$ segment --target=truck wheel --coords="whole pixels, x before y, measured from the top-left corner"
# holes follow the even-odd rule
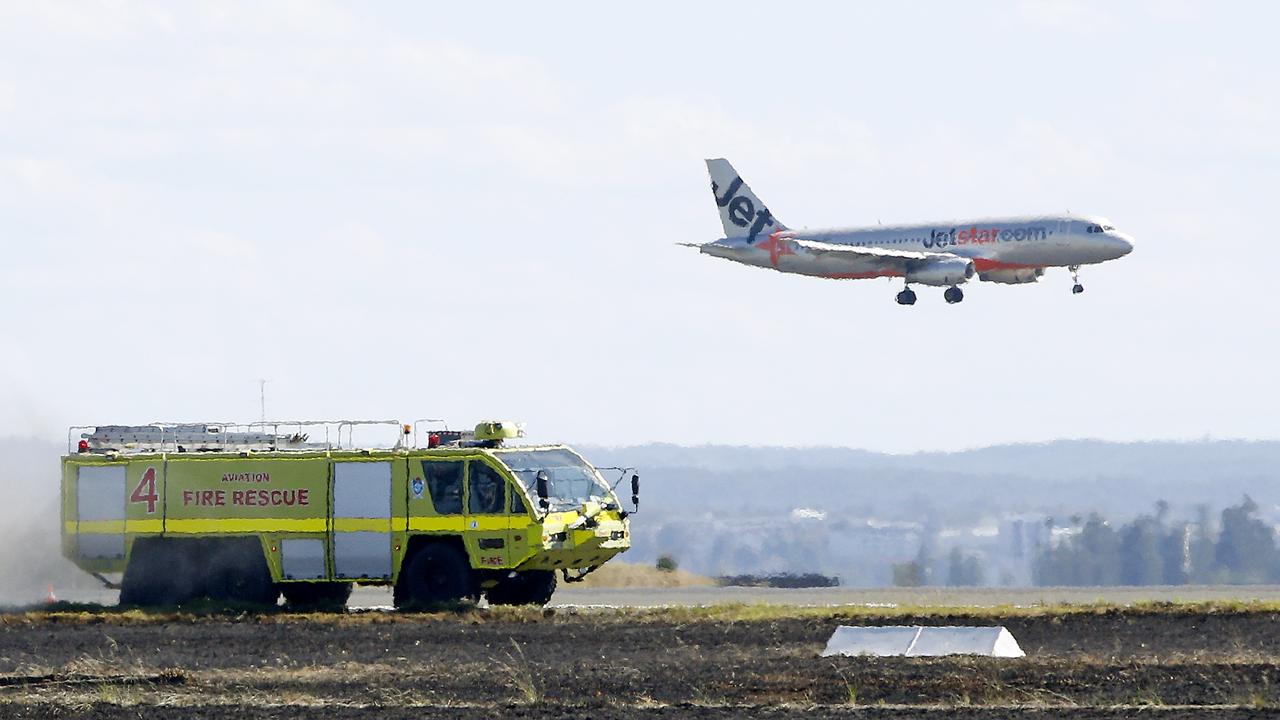
[[[152,546],[155,541],[150,538],[139,538],[134,541],[122,579],[119,604],[133,606],[153,606],[159,604],[158,599],[159,589],[157,585],[162,579],[162,574],[156,566],[155,555]]]
[[[120,604],[148,607],[166,607],[177,606],[189,601],[201,593],[197,587],[194,564],[187,544],[169,538],[140,538],[135,541],[122,581]]]
[[[330,582],[296,582],[282,584],[282,591],[289,609],[308,611],[344,611],[352,590],[352,583]]]
[[[212,559],[206,571],[205,593],[211,600],[218,601],[272,606],[278,602],[279,592],[275,587],[257,538],[245,540],[224,540],[204,549]]]
[[[474,596],[472,573],[466,557],[456,548],[450,545],[432,544],[416,553],[405,570],[404,600],[406,605],[431,605],[454,602]]]
[[[538,570],[518,572],[515,577],[505,578],[496,586],[488,590],[486,596],[490,605],[546,605],[550,600],[557,586],[557,581],[554,571]]]

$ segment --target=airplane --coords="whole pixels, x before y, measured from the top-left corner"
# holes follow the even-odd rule
[[[706,160],[725,237],[705,244],[680,243],[712,256],[777,271],[833,279],[904,278],[904,289],[895,296],[899,305],[913,305],[917,298],[911,284],[945,287],[944,298],[948,304],[960,303],[965,295],[959,286],[976,275],[980,281],[1007,284],[1036,283],[1048,267],[1067,267],[1072,274],[1074,295],[1084,292],[1078,276],[1080,266],[1117,259],[1133,251],[1133,239],[1102,218],[1067,214],[835,229],[794,230],[781,223],[747,185],[727,159],[719,158]]]

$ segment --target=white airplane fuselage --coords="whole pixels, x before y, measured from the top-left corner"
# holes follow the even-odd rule
[[[753,266],[809,276],[842,279],[902,277],[906,286],[897,296],[899,304],[910,305],[917,301],[911,283],[949,288],[943,296],[949,304],[963,300],[961,285],[977,275],[979,280],[1008,284],[1035,283],[1048,267],[1068,267],[1073,274],[1075,295],[1084,292],[1078,278],[1078,267],[1120,258],[1133,250],[1133,240],[1103,219],[1069,214],[979,219],[947,222],[827,229],[792,229],[783,224],[756,195],[726,159],[707,159],[713,197],[725,235],[714,242],[696,245],[702,253]]]
[[[833,254],[808,254],[801,248],[789,247],[785,240],[796,237],[832,245],[900,251],[944,253],[972,260],[979,277],[997,282],[1034,282],[1035,271],[1050,267],[1070,267],[1100,263],[1127,255],[1133,248],[1133,240],[1103,220],[1070,215],[981,219],[940,223],[826,229],[777,230],[764,237],[729,237],[699,246],[703,253],[751,265],[817,277],[842,278],[902,277],[905,273],[895,268],[867,268]]]

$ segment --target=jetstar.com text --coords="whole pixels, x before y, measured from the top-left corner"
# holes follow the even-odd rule
[[[948,231],[931,230],[929,237],[922,239],[924,248],[928,248],[1001,242],[1044,241],[1048,235],[1048,229],[1042,226],[1036,226],[1021,228],[981,228],[975,226],[968,228],[952,228]]]

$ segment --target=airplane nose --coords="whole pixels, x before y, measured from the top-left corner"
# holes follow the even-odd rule
[[[1130,253],[1134,247],[1134,243],[1132,237],[1117,232],[1112,239],[1115,246],[1116,257],[1121,257]]]

